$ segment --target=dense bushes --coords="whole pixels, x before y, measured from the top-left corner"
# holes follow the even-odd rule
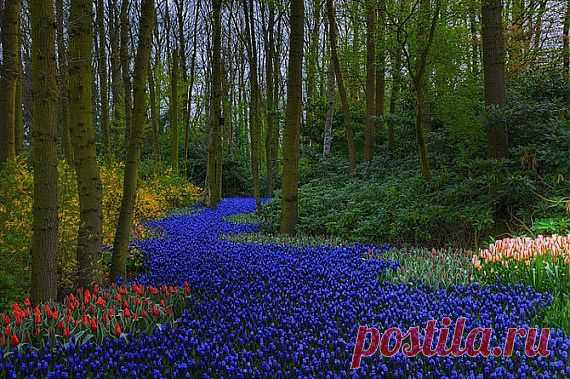
[[[15,300],[23,298],[28,290],[30,278],[30,258],[29,243],[32,232],[32,202],[33,180],[31,170],[25,161],[21,160],[15,163],[6,165],[0,171],[0,260],[5,263],[0,269],[0,309]],[[143,221],[163,217],[169,209],[187,206],[195,202],[199,197],[201,190],[179,177],[166,170],[147,169],[142,171],[146,179],[139,185],[133,230],[135,237],[144,237],[145,230],[139,226]],[[62,161],[59,168],[59,244],[58,267],[59,287],[63,289],[72,289],[76,281],[76,239],[79,222],[79,207],[76,180],[74,171]],[[103,186],[103,245],[110,246],[113,242],[116,222],[121,204],[123,166],[117,163],[108,163],[101,167],[100,173]]]
[[[356,176],[350,176],[348,162],[344,156],[322,160],[319,147],[313,151],[305,151],[300,164],[302,182],[299,194],[299,231],[305,234],[335,236],[351,241],[406,243],[433,246],[452,244],[467,246],[477,245],[491,235],[526,233],[563,233],[569,231],[570,219],[565,207],[570,193],[570,121],[566,118],[567,104],[570,99],[570,87],[554,75],[544,73],[540,76],[516,78],[511,87],[508,106],[500,112],[480,113],[481,122],[471,126],[484,136],[484,125],[497,122],[507,125],[510,143],[510,157],[500,162],[486,159],[486,147],[484,139],[470,139],[469,133],[463,133],[453,125],[447,125],[434,114],[433,128],[428,137],[433,180],[427,184],[419,175],[418,160],[412,119],[401,117],[397,132],[397,144],[391,152],[384,146],[378,148],[376,157],[371,163],[360,163]],[[280,200],[278,192],[273,200],[262,212],[270,230],[277,230]]]

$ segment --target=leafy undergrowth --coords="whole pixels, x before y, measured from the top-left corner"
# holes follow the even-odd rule
[[[205,209],[190,216],[174,216],[152,223],[165,231],[161,238],[136,241],[135,245],[147,254],[149,271],[136,279],[143,285],[188,282],[192,290],[191,307],[182,313],[175,327],[156,328],[151,335],[143,334],[129,338],[106,339],[100,344],[88,342],[80,346],[70,345],[50,350],[31,351],[23,349],[0,359],[0,368],[7,376],[100,377],[318,377],[345,378],[355,374],[364,377],[502,377],[507,371],[529,377],[569,377],[570,362],[567,354],[570,338],[558,329],[552,332],[549,346],[551,355],[541,359],[525,357],[520,339],[515,345],[515,353],[511,358],[423,357],[408,359],[399,354],[391,358],[376,356],[364,359],[358,372],[349,369],[357,328],[363,324],[380,328],[422,326],[430,319],[467,317],[467,329],[477,326],[494,328],[492,344],[503,342],[508,326],[530,326],[538,311],[550,304],[552,297],[521,285],[496,285],[484,286],[473,284],[434,289],[427,286],[378,281],[379,276],[397,269],[399,263],[389,260],[367,258],[369,250],[374,255],[384,254],[387,248],[370,246],[310,246],[300,247],[272,244],[238,243],[225,239],[225,235],[258,231],[258,226],[225,222],[224,217],[255,210],[253,199],[225,199],[216,210]]]
[[[32,211],[33,175],[27,162],[23,159],[0,167],[0,261],[4,263],[0,268],[0,310],[7,309],[11,303],[27,297],[30,284],[31,261],[29,245],[32,233]],[[137,201],[134,214],[133,234],[135,238],[153,237],[153,230],[142,226],[146,221],[164,217],[173,209],[184,208],[196,203],[202,190],[168,170],[155,170],[159,173],[143,173],[144,179],[137,190]],[[75,288],[77,282],[76,241],[79,222],[79,204],[75,172],[63,161],[59,164],[59,239],[58,262],[58,286],[62,294]],[[115,230],[121,203],[122,189],[123,163],[112,162],[101,165],[100,172],[102,184],[102,215],[104,221],[102,225],[104,251],[108,251],[113,242]],[[106,278],[108,273],[104,271],[107,266],[103,263],[99,278]],[[107,256],[103,253],[102,260],[107,260]]]

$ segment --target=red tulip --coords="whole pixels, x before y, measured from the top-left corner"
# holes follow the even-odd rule
[[[115,326],[114,332],[116,336],[120,336],[122,333],[122,329],[119,323],[118,322]]]
[[[126,318],[130,318],[131,317],[131,313],[129,309],[130,308],[125,308],[123,312],[123,313]]]
[[[11,334],[11,330],[9,326],[6,326],[4,332],[4,334],[7,336],[5,337],[9,337]]]
[[[93,333],[96,333],[97,331],[97,323],[95,319],[91,319],[90,326]]]
[[[105,307],[106,303],[104,299],[100,297],[99,296],[96,302],[96,305],[100,307],[102,310]]]
[[[153,295],[159,294],[158,293],[158,289],[154,287],[148,287],[149,292]]]
[[[11,321],[9,316],[6,314],[2,314],[4,323],[6,326],[10,324]]]
[[[27,307],[31,306],[31,300],[29,298],[25,298],[24,301],[24,305],[29,306]]]
[[[89,289],[85,289],[83,296],[84,300],[84,303],[87,304],[89,303],[91,299],[91,295]]]
[[[186,280],[184,283],[184,292],[187,297],[190,293],[190,287],[188,282]]]
[[[39,307],[37,305],[34,309],[34,321],[36,324],[40,324],[41,322],[41,312]]]
[[[17,335],[15,335],[15,334],[11,336],[11,343],[13,346],[17,346],[20,342],[20,341]]]
[[[67,326],[65,329],[64,327],[63,333],[63,337],[67,339],[68,338],[70,337],[70,330]]]

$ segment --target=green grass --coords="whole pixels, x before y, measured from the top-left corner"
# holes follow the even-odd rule
[[[385,253],[383,253],[377,258],[384,259],[395,260],[400,263],[400,267],[397,271],[387,273],[380,278],[385,280],[413,285],[419,284],[434,288],[444,288],[455,285],[464,285],[468,284],[472,281],[471,254],[463,250],[449,249],[432,250],[420,248],[407,248],[397,249],[395,248]]]

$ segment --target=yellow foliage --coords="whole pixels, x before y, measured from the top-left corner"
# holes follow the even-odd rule
[[[16,283],[20,286],[20,290],[28,288],[30,268],[30,244],[32,233],[32,211],[33,179],[32,170],[23,159],[0,169],[0,258],[3,263],[0,273],[0,296],[4,302]],[[163,218],[170,209],[191,205],[196,202],[201,194],[201,189],[168,171],[139,181],[134,219],[133,234],[136,238],[144,237],[145,231],[140,224],[146,220]],[[79,222],[79,205],[75,172],[65,162],[61,162],[59,168],[59,237],[60,247],[58,261],[59,287],[72,288],[76,267],[76,241]],[[102,208],[103,226],[103,245],[112,246],[122,198],[123,178],[123,165],[119,163],[110,163],[102,166],[100,172],[103,190]]]

